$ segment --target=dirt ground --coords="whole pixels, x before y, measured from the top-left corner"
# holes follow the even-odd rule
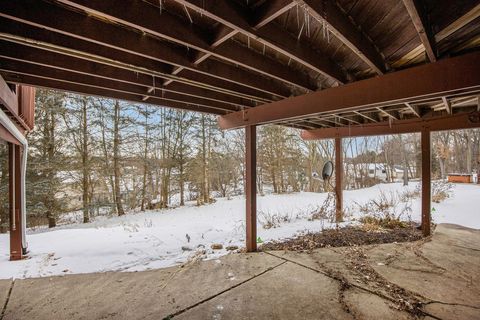
[[[377,228],[373,230],[368,230],[362,226],[357,227],[347,227],[336,229],[328,229],[321,232],[313,233],[309,233],[290,239],[279,241],[275,241],[263,244],[261,248],[262,251],[282,250],[297,251],[308,251],[319,248],[340,247],[366,245],[401,242],[408,242],[420,240],[422,236],[421,232],[413,226],[410,227],[389,229]]]
[[[438,225],[432,237],[416,241],[314,249],[302,252],[281,250],[247,254],[231,254],[217,260],[199,261],[182,266],[136,273],[116,272],[33,279],[0,281],[0,297],[3,308],[0,320],[77,319],[480,319],[480,231],[452,225]]]

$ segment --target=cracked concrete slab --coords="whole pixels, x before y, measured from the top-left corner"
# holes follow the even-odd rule
[[[480,270],[480,251],[455,247],[454,244],[462,243],[471,246],[480,246],[480,231],[472,229],[439,225],[433,236],[431,241],[414,243],[402,244],[400,248],[389,250],[390,245],[377,247],[369,252],[369,259],[375,270],[389,281],[416,293],[430,301],[437,301],[475,306],[480,306],[480,276],[478,270]],[[384,261],[386,265],[377,265],[375,261]]]
[[[218,260],[197,262],[181,267],[134,273],[101,273],[34,279],[16,280],[2,320],[13,319],[161,319],[165,317],[185,319],[247,319],[251,318],[304,319],[410,319],[423,314],[425,319],[480,319],[480,249],[480,231],[449,225],[439,225],[432,238],[412,243],[390,244],[342,248],[317,249],[311,253],[279,252],[228,255]],[[11,281],[0,281],[0,299],[6,302]]]
[[[381,318],[383,320],[405,320],[412,319],[411,315],[406,312],[402,311],[396,309],[395,305],[391,302],[378,296],[356,288],[352,288],[345,292],[345,301],[351,311],[356,317],[356,319],[377,319]]]
[[[355,319],[344,310],[338,301],[339,283],[330,278],[294,264],[288,262],[241,286],[231,290],[194,309],[190,310],[177,318],[180,319],[313,319]]]
[[[438,225],[432,238],[411,243],[397,243],[360,247],[360,256],[365,254],[366,267],[362,268],[363,261],[357,261],[357,265],[350,263],[359,256],[349,256],[350,252],[358,249],[346,248],[337,248],[319,249],[307,254],[295,252],[270,252],[274,255],[314,269],[320,272],[342,278],[354,285],[394,300],[403,295],[413,301],[430,304],[426,305],[423,310],[435,317],[449,319],[463,314],[464,318],[480,318],[480,253],[480,231],[453,225]],[[374,274],[362,272],[368,268],[372,269]],[[450,305],[431,302],[449,303]]]
[[[173,313],[219,293],[283,262],[266,254],[227,255],[220,260],[202,261],[184,268],[176,267],[146,272],[86,274],[34,279],[16,280],[3,320],[86,319],[161,319]]]
[[[280,251],[268,252],[275,256],[312,269],[318,272],[338,278],[341,278],[351,284],[367,290],[373,290],[383,295],[388,295],[387,291],[381,287],[371,288],[371,286],[366,284],[368,275],[364,274],[359,270],[352,271],[350,266],[346,264],[347,253],[352,249],[347,247],[341,248],[325,248],[314,250],[308,253],[302,252]],[[375,246],[363,246],[366,252],[375,248]]]

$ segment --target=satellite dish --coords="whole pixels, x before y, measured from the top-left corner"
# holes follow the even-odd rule
[[[323,180],[327,180],[332,176],[334,167],[332,162],[331,161],[327,161],[324,165],[322,171],[322,178]]]

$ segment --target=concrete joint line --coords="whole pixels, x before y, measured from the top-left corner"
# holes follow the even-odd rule
[[[279,258],[282,260],[285,260],[280,263],[272,267],[270,267],[259,273],[251,277],[232,286],[213,295],[185,308],[167,316],[162,319],[167,320],[168,320],[173,318],[185,312],[213,299],[223,294],[248,282],[269,272],[286,263],[288,262],[284,259]],[[0,320],[2,320],[1,317]]]
[[[452,246],[453,246],[469,250],[478,251],[480,252],[480,249],[468,247],[459,245],[452,244]]]
[[[480,307],[476,306],[469,305],[460,303],[453,303],[445,302],[434,300],[433,300],[426,303],[425,304],[425,305],[434,304],[439,304],[453,306],[459,306],[469,308],[476,309],[480,310]]]
[[[1,313],[0,316],[0,320],[3,320],[7,307],[14,285],[15,281],[15,279],[13,279],[8,292],[6,300]]]

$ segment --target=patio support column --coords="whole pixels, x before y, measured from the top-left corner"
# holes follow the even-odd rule
[[[22,204],[21,179],[21,146],[9,142],[9,201],[10,223],[10,260],[18,260],[22,259],[22,217],[21,208]]]
[[[430,227],[431,223],[431,151],[430,134],[430,130],[426,127],[424,127],[421,132],[422,166],[422,219],[421,224],[422,232],[424,236],[429,236],[431,233]]]
[[[343,159],[342,142],[342,138],[337,136],[335,139],[335,186],[336,202],[335,200],[336,206],[336,222],[341,222],[343,219],[343,190],[342,186],[343,176]]]
[[[245,146],[246,150],[245,154],[246,168],[246,183],[245,187],[246,201],[246,244],[247,252],[255,252],[257,249],[257,230],[256,193],[256,125],[245,126],[245,139],[246,137]]]

